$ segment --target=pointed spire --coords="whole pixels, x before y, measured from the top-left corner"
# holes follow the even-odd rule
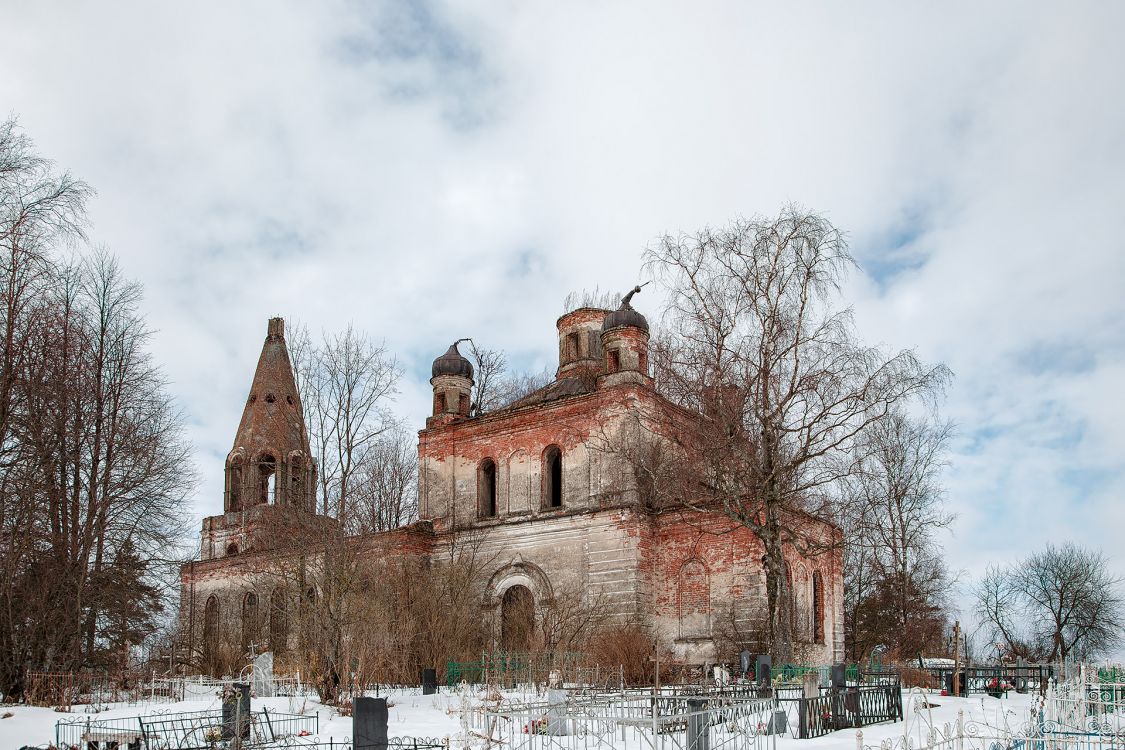
[[[255,462],[265,453],[270,453],[276,461],[284,461],[291,451],[300,450],[306,458],[310,455],[309,442],[303,419],[303,412],[284,336],[284,319],[272,317],[268,324],[267,335],[257,366],[249,395],[234,443],[234,450],[242,448],[248,461]]]

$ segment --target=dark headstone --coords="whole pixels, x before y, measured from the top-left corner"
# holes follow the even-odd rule
[[[250,685],[245,683],[234,683],[224,689],[222,700],[222,730],[221,735],[224,740],[244,739],[249,737],[251,721],[250,692]]]
[[[422,669],[422,695],[428,695],[435,694],[437,690],[437,682],[436,669]]]
[[[706,711],[707,702],[703,699],[693,698],[687,701],[686,750],[710,750],[710,741],[708,715]]]
[[[772,660],[769,655],[760,655],[757,657],[755,673],[757,684],[761,686],[769,686],[771,683],[771,676]]]
[[[842,689],[847,686],[846,671],[846,664],[833,664],[831,670],[831,687],[835,690]]]
[[[775,710],[772,714],[766,728],[766,735],[784,734],[787,730],[787,718],[785,710]]]
[[[388,742],[388,710],[386,698],[358,697],[353,701],[353,750],[386,750]]]

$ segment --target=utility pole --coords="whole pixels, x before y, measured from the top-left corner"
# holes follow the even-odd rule
[[[954,665],[952,679],[952,695],[959,697],[960,693],[960,682],[959,678],[960,664],[960,645],[961,631],[959,621],[955,621],[953,632]]]

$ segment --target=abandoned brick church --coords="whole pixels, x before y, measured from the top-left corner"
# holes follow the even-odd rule
[[[678,660],[689,665],[735,660],[721,634],[758,628],[766,602],[761,543],[748,531],[719,515],[680,508],[660,510],[645,505],[621,455],[603,449],[605,436],[617,433],[631,415],[663,406],[648,371],[648,322],[625,301],[617,311],[582,307],[558,319],[559,364],[554,382],[504,408],[474,416],[469,412],[474,369],[453,345],[432,363],[433,411],[418,435],[419,521],[402,529],[350,539],[365,555],[438,557],[453,542],[471,539],[490,563],[479,612],[502,648],[507,610],[531,611],[540,619],[562,591],[604,603],[615,620],[649,625]],[[290,550],[275,521],[283,514],[300,514],[307,529],[336,521],[316,514],[316,472],[285,340],[282,319],[272,318],[232,449],[226,458],[223,513],[203,520],[199,559],[182,566],[181,637],[194,651],[206,643],[257,644],[279,651],[294,647],[293,607],[316,605],[316,591],[311,588],[299,596],[268,573]],[[842,562],[838,544],[807,559],[790,548],[786,554],[792,588],[795,649],[806,663],[836,663],[843,657]],[[828,523],[806,518],[825,543],[839,539],[839,530]]]

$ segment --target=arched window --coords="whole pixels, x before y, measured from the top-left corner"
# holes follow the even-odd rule
[[[496,463],[490,458],[485,458],[478,467],[478,513],[481,518],[490,518],[497,516],[497,500]]]
[[[561,451],[557,445],[551,445],[543,452],[542,471],[543,493],[542,504],[544,508],[562,508],[562,458]]]
[[[288,636],[288,625],[286,607],[286,597],[284,589],[279,587],[271,593],[269,626],[270,634],[270,647],[276,656],[282,654],[286,651]]]
[[[242,611],[242,644],[243,653],[248,653],[252,649],[256,651],[258,645],[258,627],[259,623],[258,610],[258,600],[257,595],[251,592],[244,597]]]
[[[209,658],[217,654],[218,647],[219,609],[219,604],[216,596],[212,595],[207,599],[204,610],[203,633],[203,648],[205,656]]]
[[[289,456],[288,472],[289,480],[289,488],[286,499],[286,503],[297,508],[303,507],[304,494],[303,479],[303,464],[302,457],[295,452]]]
[[[679,637],[684,638],[708,637],[710,633],[710,605],[709,578],[707,570],[699,560],[689,560],[683,564],[679,572],[677,584],[677,599],[679,623]]]
[[[237,543],[232,542],[227,545],[226,550],[226,556],[232,556],[239,554],[239,549]]]
[[[259,458],[258,468],[259,470],[259,495],[258,502],[261,504],[269,504],[275,493],[275,487],[274,487],[276,468],[276,460],[272,454],[266,453]]]
[[[236,455],[231,461],[228,476],[228,509],[232,512],[242,511],[241,489],[242,479],[242,456]]]
[[[819,644],[825,643],[824,608],[824,597],[823,580],[820,571],[814,571],[812,580],[813,592],[812,598],[813,610],[813,619],[814,641]]]
[[[801,641],[808,642],[812,640],[812,629],[811,625],[812,613],[809,576],[806,566],[802,563],[798,563],[795,589],[793,593],[796,617],[793,623],[793,633]]]

